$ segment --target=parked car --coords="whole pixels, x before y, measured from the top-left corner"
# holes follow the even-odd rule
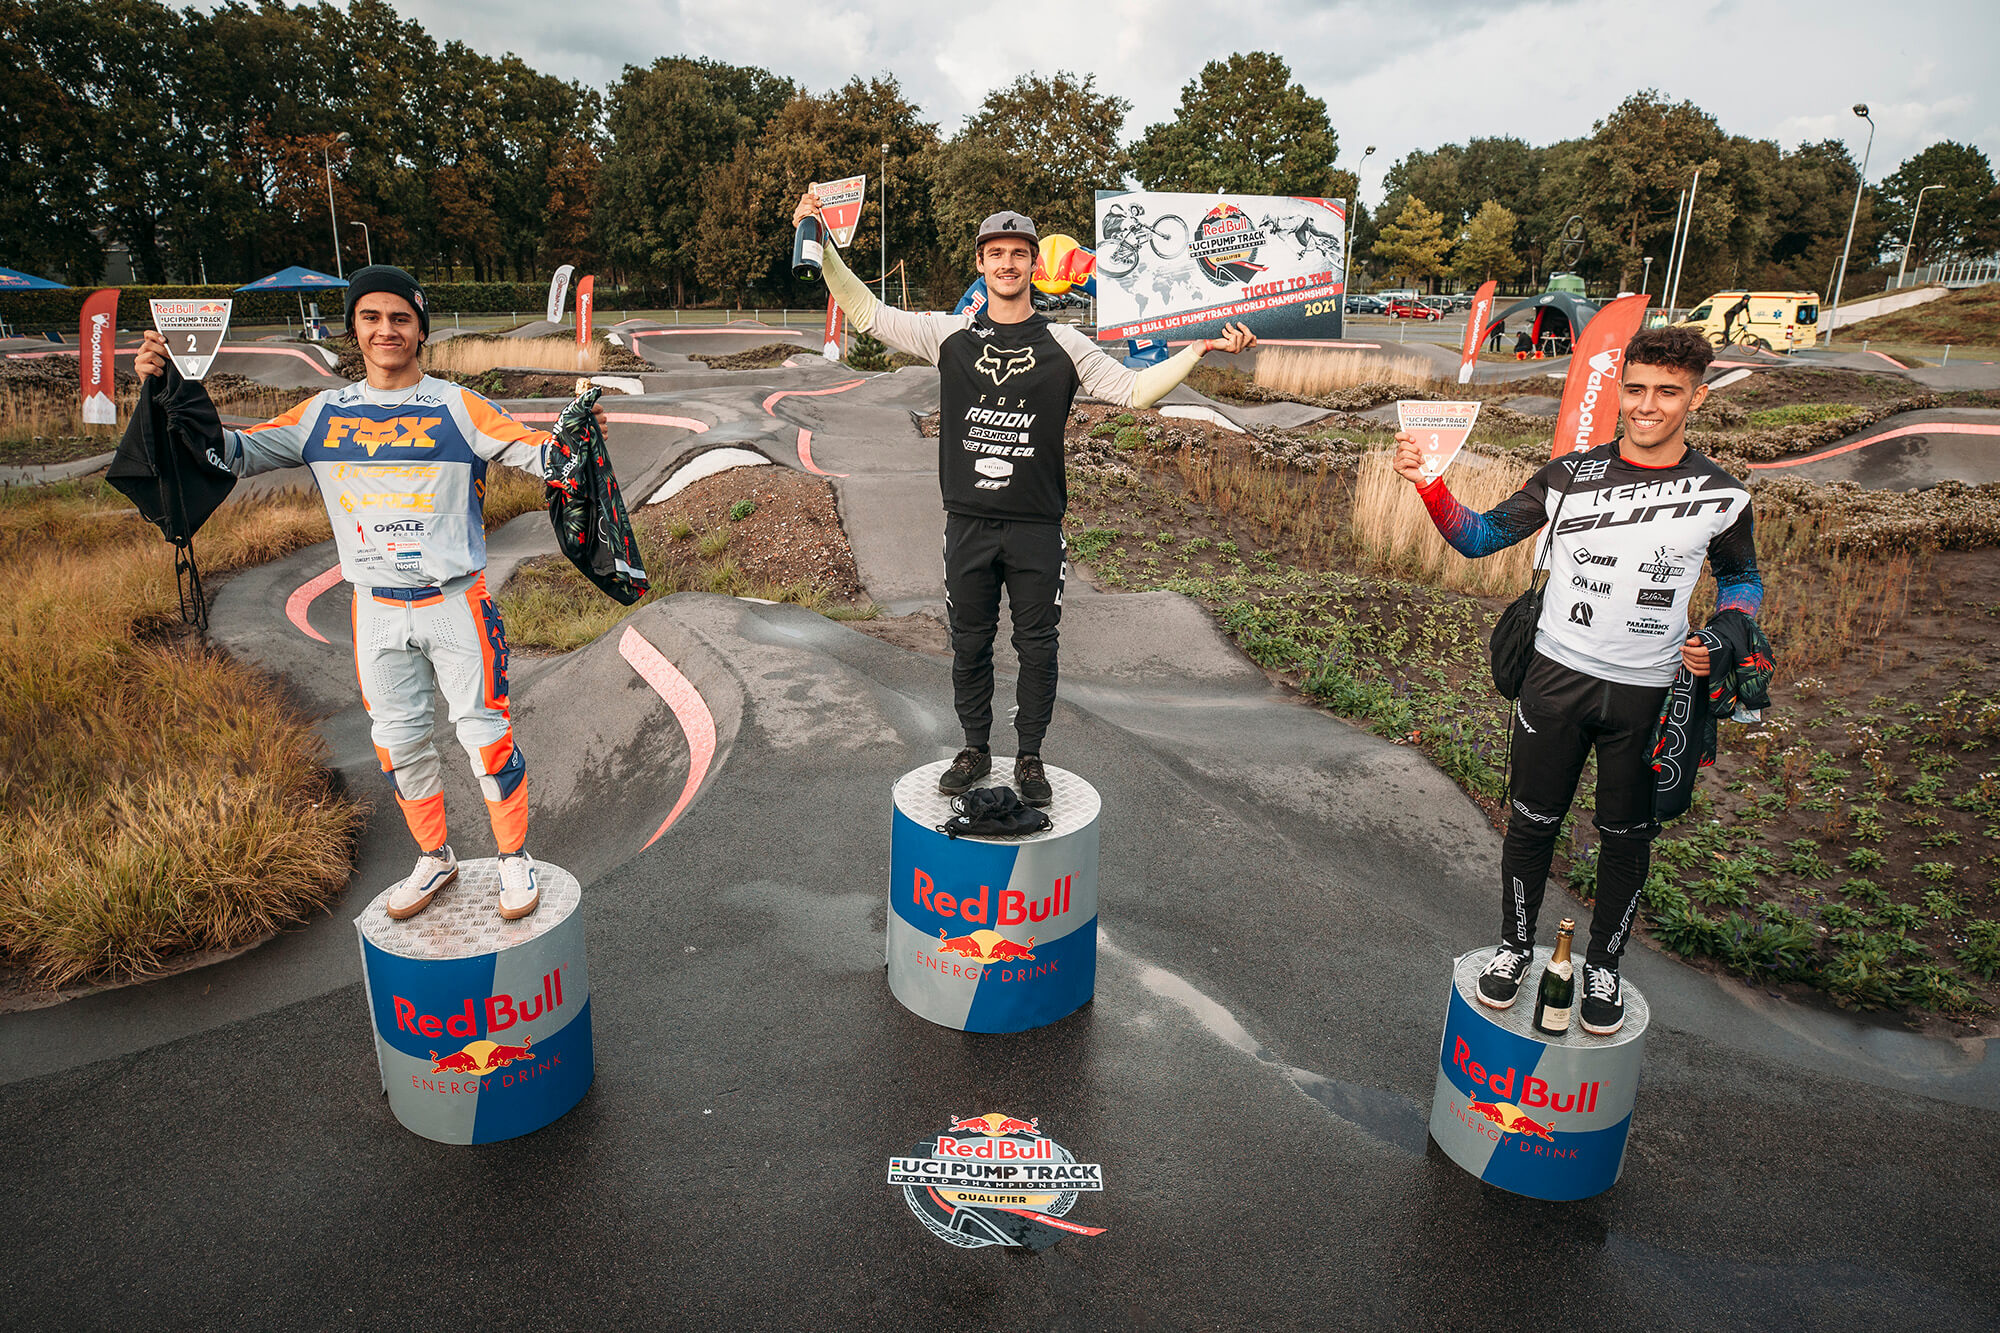
[[[1420,301],[1408,300],[1397,300],[1389,303],[1385,313],[1392,318],[1401,318],[1438,321],[1443,319],[1443,312]]]
[[[1346,297],[1345,308],[1347,314],[1367,314],[1376,315],[1383,314],[1387,308],[1387,303],[1377,296],[1366,294],[1351,294]]]

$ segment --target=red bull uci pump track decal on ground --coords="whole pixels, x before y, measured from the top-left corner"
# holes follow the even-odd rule
[[[915,1146],[908,1155],[890,1158],[887,1182],[901,1187],[911,1212],[935,1237],[967,1250],[996,1245],[1042,1251],[1069,1235],[1097,1236],[1105,1230],[1065,1220],[1081,1195],[1103,1190],[1103,1170],[1099,1164],[1078,1162],[1071,1152],[1039,1130],[1039,1120],[995,1112],[971,1117],[952,1116],[946,1130]]]

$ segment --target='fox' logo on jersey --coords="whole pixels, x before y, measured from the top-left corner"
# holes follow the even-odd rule
[[[444,423],[442,417],[399,418],[383,421],[362,417],[333,417],[328,420],[323,447],[338,449],[345,438],[363,447],[371,459],[381,447],[435,448],[429,432]]]
[[[1016,373],[1025,373],[1035,368],[1036,362],[1032,348],[1002,348],[989,345],[985,347],[974,365],[997,386],[1002,385]]]

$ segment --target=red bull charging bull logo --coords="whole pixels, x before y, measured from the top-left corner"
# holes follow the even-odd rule
[[[1039,1131],[1039,1119],[995,1112],[969,1117],[950,1116],[946,1130],[889,1162],[888,1184],[902,1187],[907,1206],[930,1233],[949,1244],[968,1249],[999,1245],[1042,1251],[1068,1235],[1101,1235],[1104,1230],[1065,1220],[1081,1193],[1102,1191],[1104,1174],[1099,1164],[1078,1162],[1068,1150]]]

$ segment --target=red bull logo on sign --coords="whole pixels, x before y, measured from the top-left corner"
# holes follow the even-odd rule
[[[992,1113],[966,1118],[951,1116],[949,1131],[917,1145],[909,1155],[891,1158],[887,1183],[903,1188],[906,1204],[929,1232],[958,1247],[1016,1246],[1039,1251],[1070,1235],[1099,1236],[1105,1229],[1084,1226],[1065,1219],[1082,1193],[1102,1191],[1104,1174],[1099,1164],[1078,1162],[1066,1148],[1038,1131],[1039,1119]],[[958,1138],[959,1131],[971,1131],[977,1138]]]

